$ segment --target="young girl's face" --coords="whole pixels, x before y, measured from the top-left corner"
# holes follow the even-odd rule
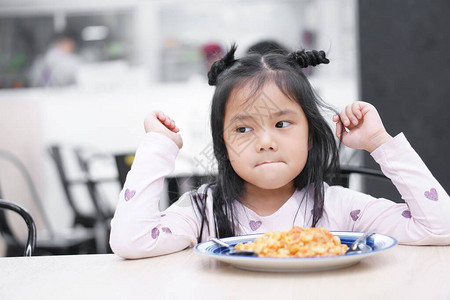
[[[245,182],[246,188],[252,187],[262,189],[277,189],[289,187],[294,187],[293,180],[303,169],[306,163],[309,148],[308,123],[305,114],[298,103],[290,99],[280,91],[275,83],[267,82],[260,92],[249,98],[248,92],[245,87],[233,92],[228,100],[225,108],[224,127],[223,135],[229,159],[234,170]]]

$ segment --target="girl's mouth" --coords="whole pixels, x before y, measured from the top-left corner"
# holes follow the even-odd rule
[[[267,165],[274,164],[282,163],[279,161],[265,161],[267,162],[263,162],[256,165],[257,166]]]

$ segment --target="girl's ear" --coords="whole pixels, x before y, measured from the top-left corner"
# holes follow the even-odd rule
[[[312,149],[313,145],[313,139],[311,135],[311,133],[308,138],[308,151],[310,151]]]

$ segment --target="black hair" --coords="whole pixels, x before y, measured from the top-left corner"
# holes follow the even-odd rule
[[[68,39],[73,41],[75,49],[78,49],[81,43],[81,39],[80,36],[75,30],[71,29],[65,29],[65,30],[58,32],[54,33],[52,37],[50,42],[53,43],[59,42]]]
[[[306,165],[299,175],[294,180],[295,189],[307,188],[309,193],[314,199],[312,227],[316,226],[323,213],[324,193],[324,182],[329,182],[336,173],[339,166],[339,150],[332,131],[321,113],[321,109],[333,109],[322,101],[314,92],[302,69],[307,67],[330,62],[323,51],[300,51],[284,54],[270,52],[263,54],[253,53],[238,59],[234,57],[236,47],[234,44],[224,57],[213,64],[208,74],[209,84],[216,86],[211,105],[211,128],[214,152],[218,165],[218,172],[215,182],[211,185],[213,200],[213,214],[216,226],[215,230],[216,236],[221,237],[233,236],[236,232],[237,224],[233,208],[233,201],[241,198],[243,192],[244,182],[235,172],[227,156],[227,149],[223,139],[225,106],[232,92],[251,83],[254,94],[263,87],[267,81],[273,81],[286,96],[300,105],[306,116],[309,127],[309,138],[312,144],[308,154]],[[201,212],[203,224],[208,224],[205,213],[206,197],[195,197],[196,206]],[[202,230],[199,237],[201,242]]]
[[[270,53],[288,54],[288,52],[287,48],[283,46],[279,43],[277,41],[271,40],[264,40],[259,42],[258,42],[250,46],[247,51],[248,54],[260,54],[262,55]]]

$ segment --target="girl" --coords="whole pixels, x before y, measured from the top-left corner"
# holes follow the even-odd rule
[[[145,119],[144,125],[147,135],[137,150],[134,163],[129,173],[112,222],[110,245],[115,253],[125,258],[142,258],[175,252],[213,237],[222,237],[291,229],[293,225],[323,227],[331,231],[366,231],[371,228],[396,238],[400,243],[413,245],[450,244],[450,200],[448,194],[435,179],[401,133],[393,138],[387,133],[375,108],[368,103],[356,102],[347,106],[340,114],[333,117],[338,138],[348,147],[367,150],[380,165],[385,175],[393,181],[406,203],[401,205],[388,200],[376,198],[338,186],[329,186],[326,182],[332,178],[338,163],[338,149],[333,134],[319,110],[325,106],[315,95],[308,81],[302,72],[302,68],[328,62],[323,51],[256,54],[251,54],[236,60],[234,46],[222,59],[214,63],[208,75],[210,85],[216,86],[211,109],[211,124],[214,152],[218,165],[216,180],[184,195],[163,213],[158,208],[164,177],[173,172],[175,159],[183,143],[174,121],[160,111],[151,112]]]

